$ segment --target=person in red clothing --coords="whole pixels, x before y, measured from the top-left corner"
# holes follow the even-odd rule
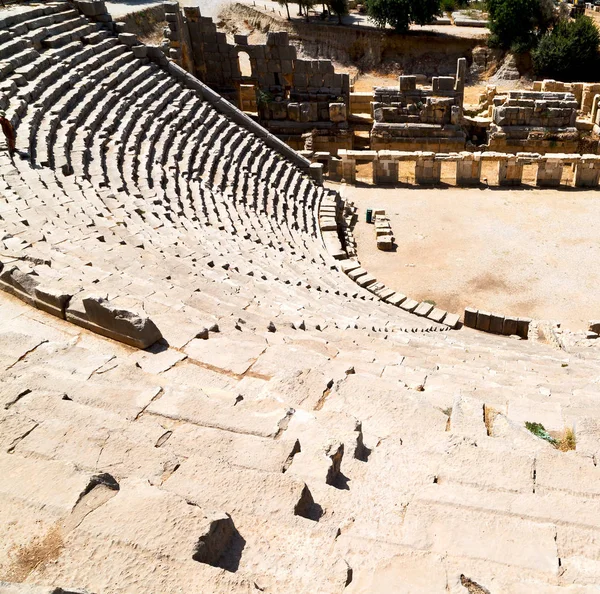
[[[9,150],[11,157],[15,151],[16,147],[16,135],[13,127],[10,121],[6,117],[6,113],[0,109],[0,125],[6,138]]]

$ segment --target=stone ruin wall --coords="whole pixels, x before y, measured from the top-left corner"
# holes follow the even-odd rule
[[[579,105],[573,93],[563,92],[509,91],[507,96],[493,98],[492,118],[488,138],[488,146],[490,150],[506,152],[519,152],[523,151],[577,153],[579,149],[580,133],[576,126],[577,114]]]
[[[336,73],[331,60],[307,60],[298,58],[296,48],[290,44],[287,31],[269,32],[266,44],[251,45],[245,35],[234,35],[234,44],[228,43],[226,34],[219,31],[210,17],[202,17],[198,8],[186,7],[182,12],[177,2],[165,3],[165,16],[169,26],[166,35],[169,40],[169,57],[238,107],[257,110],[262,125],[296,149],[303,149],[308,136],[313,147],[337,154],[338,149],[352,149],[352,139],[347,122],[350,88],[349,74]],[[240,54],[246,53],[251,69],[249,74],[243,74],[240,64]]]
[[[431,88],[417,88],[417,76],[400,76],[398,87],[375,87],[372,111],[374,122],[371,132],[371,149],[376,150],[402,150],[459,151],[465,148],[466,136],[461,126],[467,63],[463,57],[458,61],[456,77],[433,77]]]
[[[337,155],[339,150],[353,150],[353,132],[348,123],[349,113],[366,113],[367,104],[374,121],[370,136],[370,149],[375,150],[391,150],[449,152],[471,150],[469,120],[464,118],[462,108],[468,63],[465,58],[459,59],[456,76],[433,76],[431,88],[417,88],[415,76],[400,76],[398,88],[379,87],[369,96],[350,98],[350,80],[347,74],[336,73],[331,60],[308,60],[299,58],[287,31],[269,32],[266,44],[250,45],[245,35],[234,35],[234,43],[228,43],[226,34],[219,32],[211,18],[201,16],[199,8],[186,7],[182,10],[176,1],[164,4],[166,19],[169,57],[186,70],[243,110],[257,112],[262,125],[293,148]],[[490,105],[489,121],[481,131],[486,145],[475,142],[479,148],[499,152],[577,153],[582,151],[582,127],[576,123],[577,113],[593,118],[588,130],[600,131],[597,113],[599,84],[567,83],[547,80],[534,83],[535,92],[511,91],[506,95],[494,97]],[[247,56],[251,72],[241,72],[240,57],[244,52]],[[586,147],[584,153],[596,152],[595,148]]]

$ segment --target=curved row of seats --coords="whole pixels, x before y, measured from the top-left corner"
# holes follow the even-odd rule
[[[132,259],[131,247],[143,242],[148,283],[169,293],[174,285],[182,290],[203,293],[216,282],[228,282],[249,301],[261,301],[262,323],[305,319],[322,328],[331,322],[348,328],[438,330],[440,325],[396,314],[390,323],[391,307],[374,300],[370,294],[359,290],[336,272],[334,263],[323,248],[318,229],[318,206],[330,194],[245,129],[238,127],[153,62],[135,57],[132,50],[99,25],[92,25],[64,2],[48,5],[44,19],[23,12],[21,25],[34,37],[3,45],[0,54],[6,63],[15,66],[2,100],[17,130],[19,150],[29,154],[29,161],[16,159],[14,165],[22,183],[11,186],[37,193],[47,209],[46,191],[52,193],[57,218],[68,231],[68,239],[58,232],[58,245],[50,239],[51,250],[32,240],[29,252],[44,252],[54,270],[35,272],[52,276],[60,266],[67,266],[70,284],[78,290],[96,289],[122,300],[133,299],[143,308],[144,301],[128,292],[123,264]],[[84,265],[112,270],[116,252],[116,273],[90,287]],[[194,315],[215,320],[240,315],[217,305]],[[57,19],[65,30],[59,40],[46,36],[47,28],[37,29],[50,18]],[[96,240],[111,245],[110,253],[90,248]],[[199,279],[188,290],[190,271]],[[265,294],[274,297],[271,304],[260,300]],[[32,230],[18,229],[23,239]],[[185,244],[184,257],[177,253]],[[82,228],[82,215],[88,223]]]
[[[17,127],[19,148],[30,156],[9,159],[0,134],[0,261],[33,277],[45,288],[107,296],[117,311],[129,309],[151,317],[167,342],[141,351],[90,333],[0,292],[0,579],[21,583],[1,587],[12,594],[76,586],[90,592],[163,592],[371,594],[399,587],[412,592],[594,593],[599,582],[597,457],[600,453],[598,351],[582,338],[560,350],[533,340],[517,341],[464,329],[459,332],[396,332],[440,329],[438,325],[379,302],[340,273],[323,246],[317,223],[320,203],[335,198],[249,132],[235,124],[153,62],[138,58],[102,26],[91,25],[64,2],[0,12],[0,103]],[[563,453],[527,431],[523,421],[543,423],[552,432],[576,428],[577,450]]]

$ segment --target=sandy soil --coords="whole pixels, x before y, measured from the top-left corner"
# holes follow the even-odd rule
[[[419,300],[434,300],[439,307],[458,313],[471,306],[507,314],[561,321],[564,327],[575,330],[587,328],[587,321],[600,317],[600,246],[594,221],[600,220],[600,193],[591,191],[522,189],[517,190],[448,188],[440,189],[396,188],[389,189],[343,186],[343,195],[354,201],[359,210],[359,221],[355,230],[359,258],[363,266],[388,286]],[[398,247],[395,252],[386,253],[376,250],[374,226],[364,223],[366,208],[384,208],[389,216]]]

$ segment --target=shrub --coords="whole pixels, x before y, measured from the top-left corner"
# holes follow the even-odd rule
[[[428,24],[432,22],[435,16],[440,14],[440,0],[366,0],[366,5],[368,14],[378,27],[384,28],[388,25],[392,26],[397,32],[404,33],[408,30],[411,23],[422,25]]]
[[[442,12],[447,13],[451,13],[455,11],[457,7],[456,0],[441,0],[441,8]]]
[[[525,427],[534,435],[548,442],[552,445],[556,447],[557,441],[546,431],[544,427],[541,423],[529,422],[525,422]]]
[[[489,20],[491,34],[489,40],[489,44],[494,47],[500,47],[506,49],[515,48],[522,52],[535,46],[539,35],[545,33],[550,27],[554,25],[559,17],[559,13],[555,10],[552,0],[488,0]]]
[[[561,21],[550,32],[543,36],[538,46],[532,53],[534,69],[537,75],[564,81],[586,81],[594,78],[600,65],[599,53],[600,33],[591,19],[585,16],[581,16],[573,21]]]

